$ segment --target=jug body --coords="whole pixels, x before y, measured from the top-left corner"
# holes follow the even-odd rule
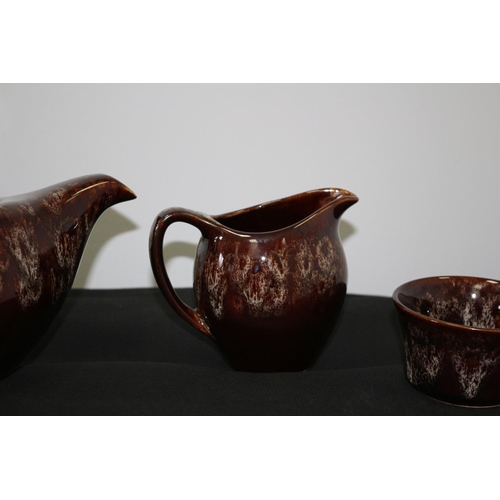
[[[193,311],[198,320],[192,325],[212,337],[228,361],[236,370],[258,372],[303,371],[312,365],[326,344],[342,306],[347,289],[347,263],[338,232],[339,217],[346,208],[356,202],[357,198],[346,190],[327,189],[304,193],[285,199],[214,217],[203,216],[197,223],[202,235],[197,249],[194,268],[194,290],[198,306]]]

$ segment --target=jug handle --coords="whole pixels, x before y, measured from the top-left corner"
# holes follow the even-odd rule
[[[213,221],[207,216],[201,213],[186,209],[175,207],[164,210],[157,216],[156,220],[151,229],[149,247],[151,263],[154,276],[161,291],[166,299],[176,312],[187,322],[213,340],[216,340],[211,333],[208,326],[199,314],[197,310],[190,307],[183,302],[175,291],[166,270],[163,252],[163,243],[165,234],[168,227],[175,222],[183,222],[194,226],[206,237],[208,233],[208,228],[213,226]]]

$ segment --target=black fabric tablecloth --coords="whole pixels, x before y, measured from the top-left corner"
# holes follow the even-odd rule
[[[474,409],[451,406],[431,399],[414,389],[406,380],[404,373],[404,358],[395,309],[390,298],[369,296],[348,295],[331,340],[315,365],[308,371],[297,373],[256,374],[232,371],[210,340],[192,328],[177,316],[156,289],[131,289],[127,290],[71,290],[63,309],[42,341],[18,370],[0,381],[0,414],[5,415],[403,415],[500,414],[500,408]],[[186,302],[192,302],[192,290],[183,289],[178,292]]]

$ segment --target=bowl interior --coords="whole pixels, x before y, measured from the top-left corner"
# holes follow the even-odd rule
[[[485,329],[500,329],[500,282],[481,278],[451,276],[447,277],[424,278],[407,283],[399,287],[394,294],[394,300],[403,306],[419,314],[438,320],[469,327]]]

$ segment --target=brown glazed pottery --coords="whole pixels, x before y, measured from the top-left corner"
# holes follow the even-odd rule
[[[436,399],[457,405],[470,406],[492,406],[500,404],[500,282],[490,279],[456,276],[443,276],[420,279],[402,285],[393,293],[393,300],[399,314],[406,356],[406,372],[409,382],[424,393]]]
[[[103,211],[114,204],[136,198],[135,194],[114,178],[100,174],[73,179],[27,194],[0,199],[0,376],[5,376],[17,366],[41,338],[58,312],[72,284],[88,237],[94,224]]]
[[[359,200],[347,190],[329,188],[311,191],[241,210],[213,217],[181,208],[171,208],[161,212],[154,223],[150,234],[150,252],[152,268],[160,289],[169,303],[180,316],[214,341],[235,370],[261,372],[298,371],[307,369],[315,360],[327,342],[346,295],[347,273],[346,260],[338,232],[339,219],[345,210]],[[163,238],[168,227],[175,222],[185,222],[199,228],[201,235],[194,264],[194,286],[197,306],[194,310],[181,301],[175,292],[165,269],[163,253]]]

